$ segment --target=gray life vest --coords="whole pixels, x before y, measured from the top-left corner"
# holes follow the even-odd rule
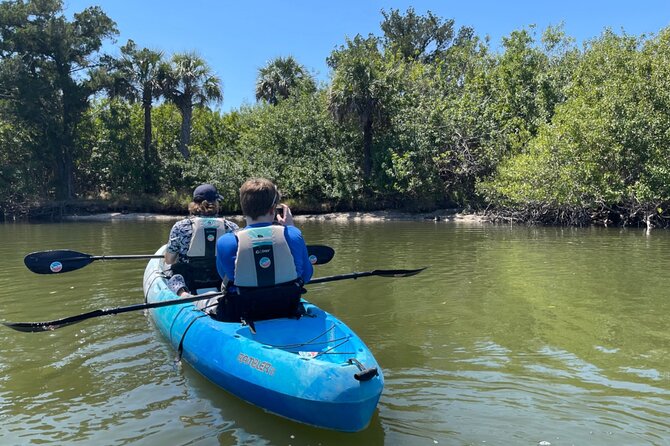
[[[239,287],[267,287],[298,280],[298,276],[293,257],[284,234],[285,227],[280,225],[271,225],[260,227],[243,229],[236,233],[238,244],[234,275],[234,284]]]
[[[215,257],[216,249],[216,242],[218,238],[227,232],[227,227],[225,219],[213,217],[190,217],[192,225],[192,235],[186,255],[190,259],[197,257]]]

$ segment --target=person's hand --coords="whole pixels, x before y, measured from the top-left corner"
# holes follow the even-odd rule
[[[277,206],[283,208],[283,215],[277,215],[277,222],[282,225],[285,226],[294,226],[293,217],[289,207],[285,204],[281,204]]]

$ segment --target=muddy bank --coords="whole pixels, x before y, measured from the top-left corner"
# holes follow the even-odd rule
[[[402,221],[433,221],[437,222],[448,221],[479,223],[488,222],[487,217],[483,215],[462,213],[452,210],[440,210],[435,212],[425,213],[408,213],[393,211],[355,212],[346,212],[319,214],[294,215],[295,222],[312,221],[324,222],[328,221],[337,222],[346,222],[350,221],[359,222]],[[133,213],[110,212],[88,215],[73,215],[63,216],[63,220],[72,221],[121,221],[125,220],[134,221],[176,221],[186,217],[182,215],[167,215],[147,213]],[[234,221],[244,222],[241,215],[224,216]]]

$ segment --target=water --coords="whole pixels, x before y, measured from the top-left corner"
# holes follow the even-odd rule
[[[341,318],[365,340],[384,369],[387,384],[369,429],[355,434],[342,434],[300,425],[268,414],[221,391],[186,365],[176,365],[175,354],[142,312],[95,319],[47,333],[20,333],[0,326],[0,444],[213,445],[261,444],[282,445],[499,445],[535,445],[542,441],[556,445],[670,445],[670,332],[666,326],[670,307],[666,283],[669,266],[670,232],[654,231],[648,236],[641,230],[536,228],[430,222],[363,223],[311,223],[301,225],[308,242],[331,245],[338,253],[332,263],[318,267],[316,276],[368,270],[431,266],[423,274],[408,278],[369,278],[314,285],[308,294],[310,300]],[[32,251],[69,248],[92,254],[151,254],[166,239],[172,222],[118,222],[114,223],[0,224],[0,319],[7,321],[48,320],[102,308],[142,302],[141,280],[145,261],[99,261],[77,271],[55,276],[38,276],[24,269],[22,257]]]

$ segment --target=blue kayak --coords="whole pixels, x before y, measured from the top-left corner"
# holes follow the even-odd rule
[[[348,432],[360,431],[367,426],[380,398],[384,380],[380,367],[367,347],[355,333],[337,318],[308,302],[303,301],[307,314],[299,319],[282,318],[255,322],[255,335],[248,326],[235,322],[219,322],[197,309],[193,303],[188,303],[151,309],[150,314],[156,325],[176,350],[181,351],[182,359],[204,376],[225,390],[272,413],[300,422],[319,427]],[[177,299],[176,295],[167,287],[167,281],[162,274],[162,260],[152,259],[145,269],[143,286],[147,303]],[[157,254],[164,252],[162,247]]]

